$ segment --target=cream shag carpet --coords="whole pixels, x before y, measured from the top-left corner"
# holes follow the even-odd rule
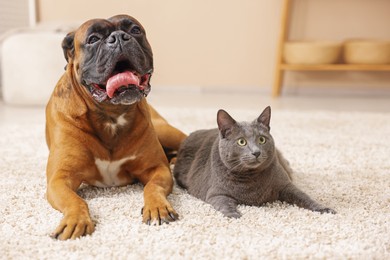
[[[271,128],[277,145],[284,153],[296,171],[295,183],[318,201],[335,209],[338,215],[320,214],[281,203],[274,203],[261,207],[239,206],[243,218],[236,220],[226,219],[207,204],[192,197],[176,185],[169,199],[180,215],[180,221],[162,226],[148,226],[141,223],[140,211],[143,204],[142,187],[138,185],[104,189],[85,186],[78,192],[87,201],[93,218],[97,222],[95,234],[73,241],[57,241],[49,237],[63,215],[51,208],[44,197],[46,185],[45,168],[48,153],[44,139],[44,124],[0,125],[0,210],[0,258],[5,259],[178,259],[257,259],[261,258],[284,259],[318,258],[341,259],[390,259],[390,114],[320,112],[322,111],[283,111],[273,110]],[[207,109],[187,109],[160,108],[160,112],[174,125],[188,133],[197,129],[215,127],[216,111]],[[227,111],[239,121],[252,120],[258,116],[264,107],[259,107],[258,111],[246,110]]]

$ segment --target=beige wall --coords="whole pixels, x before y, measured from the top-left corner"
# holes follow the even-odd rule
[[[210,1],[200,0],[81,0],[39,0],[39,18],[41,22],[64,21],[82,21],[95,17],[106,18],[119,13],[126,13],[132,15],[142,22],[147,31],[149,40],[154,50],[155,64],[154,85],[180,87],[192,86],[212,89],[245,87],[269,91],[272,85],[276,46],[279,29],[281,0],[214,0]],[[295,0],[291,22],[290,38],[295,40],[310,39],[325,39],[342,40],[353,37],[390,38],[390,0]],[[294,86],[366,86],[390,86],[390,73],[323,72],[309,73],[288,73],[286,80],[287,85],[294,91]]]

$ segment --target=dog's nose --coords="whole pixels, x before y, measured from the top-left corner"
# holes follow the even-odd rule
[[[107,41],[109,45],[115,45],[122,42],[126,42],[126,41],[130,40],[130,35],[123,31],[115,31],[111,33]]]

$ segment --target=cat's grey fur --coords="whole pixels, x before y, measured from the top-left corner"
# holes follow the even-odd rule
[[[314,211],[332,213],[336,213],[333,209],[323,206],[316,202],[292,183],[292,171],[288,162],[275,147],[274,140],[270,133],[270,124],[271,110],[268,106],[254,122],[236,122],[225,110],[219,110],[217,116],[218,129],[200,130],[190,134],[180,147],[173,173],[178,184],[182,187],[187,189],[190,194],[205,201],[228,217],[239,218],[241,215],[237,209],[238,204],[259,206],[267,202],[272,202],[278,200]]]

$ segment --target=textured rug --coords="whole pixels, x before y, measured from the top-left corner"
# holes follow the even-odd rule
[[[44,139],[44,125],[37,124],[0,125],[0,258],[5,259],[153,259],[300,259],[304,258],[315,259],[390,259],[390,114],[346,113],[311,111],[276,111],[272,113],[271,128],[275,141],[295,170],[295,181],[298,186],[318,201],[337,210],[337,215],[320,214],[277,202],[260,207],[238,206],[243,216],[236,220],[225,218],[210,206],[195,198],[176,186],[169,198],[180,217],[178,222],[160,226],[148,226],[141,223],[140,211],[143,204],[142,187],[138,185],[115,188],[98,188],[83,186],[78,193],[87,201],[93,218],[96,222],[96,230],[93,235],[72,241],[56,241],[49,236],[61,219],[61,214],[50,206],[45,199],[45,167],[48,153]],[[205,109],[184,109],[163,108],[159,110],[172,124],[188,133],[197,129],[216,127],[216,111]],[[228,112],[239,121],[252,120],[259,115],[263,107],[258,110],[233,110]]]

